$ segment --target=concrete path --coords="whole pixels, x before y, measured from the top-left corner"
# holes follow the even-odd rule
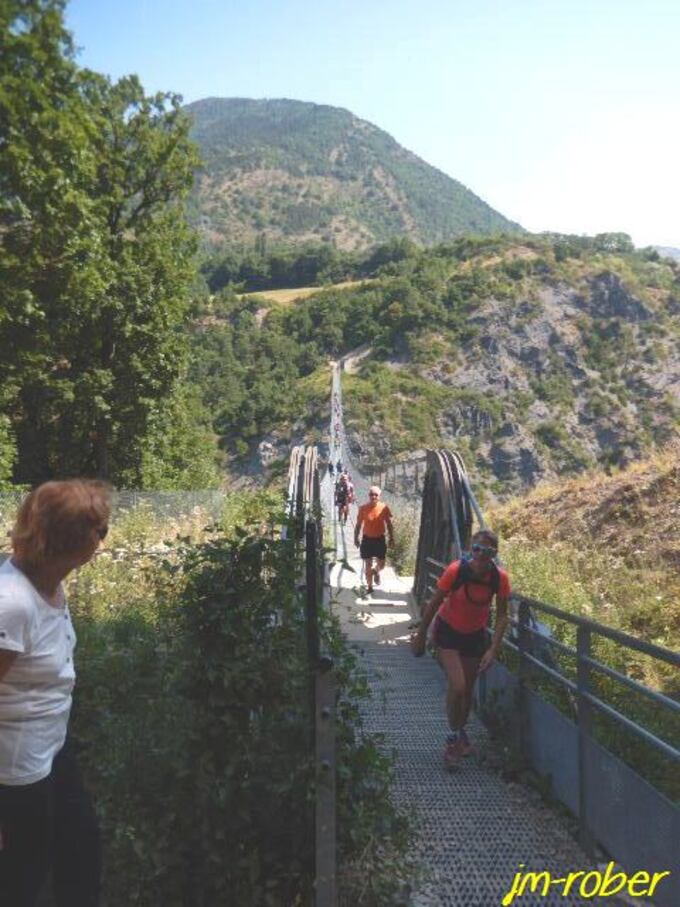
[[[439,665],[428,655],[415,659],[407,644],[415,612],[410,579],[399,577],[387,566],[380,586],[370,597],[360,595],[361,564],[353,540],[355,505],[345,528],[333,520],[330,482],[326,479],[321,487],[326,509],[325,545],[336,552],[330,575],[333,612],[338,616],[346,636],[356,646],[374,696],[364,709],[365,730],[384,735],[386,746],[396,754],[396,798],[413,817],[417,831],[416,856],[424,868],[426,880],[412,896],[411,907],[489,907],[500,904],[518,871],[549,871],[553,879],[564,879],[570,871],[596,869],[567,831],[563,820],[528,787],[507,781],[484,761],[490,745],[483,725],[474,716],[468,729],[476,751],[453,774],[443,771],[442,756],[447,730],[444,714],[445,684]],[[563,897],[563,886],[552,884],[545,895],[528,891],[512,902],[521,907],[587,904],[619,904],[615,898],[585,900],[572,894]]]

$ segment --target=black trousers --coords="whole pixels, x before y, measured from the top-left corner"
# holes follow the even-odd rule
[[[41,781],[25,786],[0,786],[0,829],[2,836],[2,848],[0,852],[0,905],[10,907],[33,907],[51,875],[55,907],[96,907],[99,902],[101,870],[101,846],[98,826],[91,800],[84,788],[71,741],[67,741],[54,760],[51,774]]]

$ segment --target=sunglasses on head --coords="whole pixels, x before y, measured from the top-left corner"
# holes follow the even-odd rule
[[[485,546],[477,543],[473,543],[471,547],[472,551],[476,553],[480,553],[492,557],[497,553],[495,548],[491,546]]]

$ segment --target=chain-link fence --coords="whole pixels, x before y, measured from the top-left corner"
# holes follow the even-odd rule
[[[186,517],[202,515],[208,520],[218,521],[224,512],[225,504],[230,492],[219,490],[176,491],[155,491],[122,490],[114,492],[112,500],[112,523],[135,512],[143,513],[156,520],[172,520],[179,521]],[[0,491],[0,551],[9,549],[9,534],[14,523],[18,509],[25,496],[25,491]]]

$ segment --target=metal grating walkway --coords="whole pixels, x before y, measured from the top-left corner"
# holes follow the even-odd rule
[[[396,754],[395,797],[412,813],[417,831],[417,856],[426,873],[426,881],[411,900],[412,907],[489,907],[500,904],[522,862],[527,871],[550,871],[552,878],[564,878],[567,872],[594,868],[552,810],[534,792],[519,784],[508,782],[473,755],[467,758],[455,773],[445,774],[441,760],[445,733],[444,704],[445,689],[443,675],[431,657],[413,658],[406,644],[357,643],[374,696],[364,709],[366,731],[384,734],[386,747]],[[561,886],[553,887],[546,897],[527,892],[513,902],[517,905],[536,905],[616,904],[615,898],[586,900],[574,895],[562,896]],[[474,716],[470,725],[470,736],[477,752],[485,748],[486,732]]]
[[[518,871],[550,872],[552,879],[564,879],[567,873],[597,869],[567,831],[564,820],[526,785],[506,781],[479,757],[489,745],[485,728],[473,714],[467,729],[475,750],[453,774],[444,772],[442,758],[446,733],[444,675],[430,655],[415,659],[408,646],[409,628],[416,611],[411,593],[412,579],[398,577],[388,565],[372,597],[361,598],[360,585],[362,564],[352,540],[357,506],[352,504],[348,524],[342,528],[335,519],[332,480],[325,474],[321,487],[326,545],[336,553],[330,576],[331,606],[360,657],[359,665],[366,673],[373,696],[362,708],[366,732],[383,735],[386,749],[394,753],[396,773],[394,795],[413,818],[416,831],[415,855],[425,879],[410,899],[410,907],[494,907],[500,905]],[[570,907],[587,904],[613,907],[634,902],[611,897],[583,899],[578,893],[565,895],[561,885],[551,887],[545,896],[527,891],[513,900],[515,907]],[[341,406],[332,416],[330,435],[333,439],[333,420],[339,420],[342,443],[331,443],[331,459],[341,454],[353,477],[359,503],[365,502],[368,483],[352,465],[343,430],[339,374],[334,368],[333,387]]]
[[[571,836],[559,814],[543,802],[539,794],[523,785],[507,781],[479,758],[489,744],[485,729],[473,714],[468,730],[476,751],[451,775],[443,770],[442,755],[447,730],[444,711],[445,685],[441,669],[429,655],[416,659],[411,655],[408,639],[413,610],[409,581],[399,578],[388,566],[383,574],[383,583],[371,598],[362,598],[359,589],[361,563],[352,542],[354,507],[345,529],[333,521],[329,505],[330,483],[326,481],[323,486],[327,515],[327,541],[337,552],[330,578],[333,611],[338,615],[345,633],[355,646],[372,691],[372,698],[363,707],[365,730],[383,735],[386,749],[394,752],[396,761],[395,796],[415,820],[417,861],[424,869],[425,880],[411,897],[410,907],[493,907],[500,904],[518,871],[549,871],[554,879],[563,879],[569,871],[596,869]],[[563,895],[561,886],[553,886],[545,897],[528,891],[512,902],[519,907],[565,907],[588,904],[615,906],[626,902],[613,897],[584,899],[576,894]]]

